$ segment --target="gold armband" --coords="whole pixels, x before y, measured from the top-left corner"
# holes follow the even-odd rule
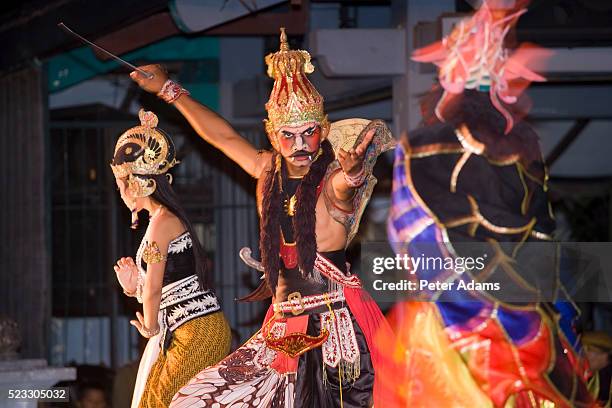
[[[143,251],[142,259],[148,264],[153,264],[161,262],[166,260],[168,258],[162,254],[156,242],[154,241],[147,244]]]

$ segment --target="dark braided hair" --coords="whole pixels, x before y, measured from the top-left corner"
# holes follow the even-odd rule
[[[317,188],[325,175],[328,167],[336,157],[329,141],[325,140],[321,144],[322,154],[312,164],[308,172],[301,182],[296,192],[296,211],[292,221],[296,241],[298,257],[298,265],[304,277],[312,274],[316,257],[316,234],[315,230],[316,218]],[[280,220],[282,208],[281,199],[281,184],[276,172],[281,171],[281,177],[284,181],[288,176],[286,164],[278,152],[275,152],[272,157],[271,167],[267,174],[264,182],[262,202],[262,215],[260,231],[260,250],[267,281],[270,289],[274,290],[277,284],[280,267]],[[278,169],[277,161],[280,161],[280,169]]]

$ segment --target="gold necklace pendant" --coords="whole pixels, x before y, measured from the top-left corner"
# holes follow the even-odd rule
[[[288,216],[293,217],[295,214],[295,208],[297,201],[296,195],[292,195],[289,199],[285,198],[284,203],[284,209]]]

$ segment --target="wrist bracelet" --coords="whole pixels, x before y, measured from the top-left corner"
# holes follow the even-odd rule
[[[141,328],[141,335],[142,333],[144,337],[149,338],[153,337],[156,335],[160,332],[160,327],[158,326],[155,330],[151,330],[147,329],[144,325]]]
[[[170,104],[174,103],[180,96],[184,94],[186,95],[190,95],[189,91],[184,88],[179,84],[175,82],[170,79],[168,79],[162,87],[160,91],[157,95],[163,100],[167,103]]]
[[[136,291],[132,292],[128,292],[125,288],[123,288],[123,292],[126,296],[131,297],[136,297]]]
[[[364,183],[366,179],[365,166],[364,167],[363,164],[361,169],[357,175],[353,176],[348,175],[347,173],[343,171],[343,175],[346,182],[349,187],[355,188],[360,186]]]

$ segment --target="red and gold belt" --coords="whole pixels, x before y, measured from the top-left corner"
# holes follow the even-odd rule
[[[273,305],[274,312],[291,313],[297,316],[305,311],[329,304],[339,302],[345,300],[343,291],[339,290],[318,295],[303,296],[298,292],[294,292],[289,295],[287,301],[275,303]]]

